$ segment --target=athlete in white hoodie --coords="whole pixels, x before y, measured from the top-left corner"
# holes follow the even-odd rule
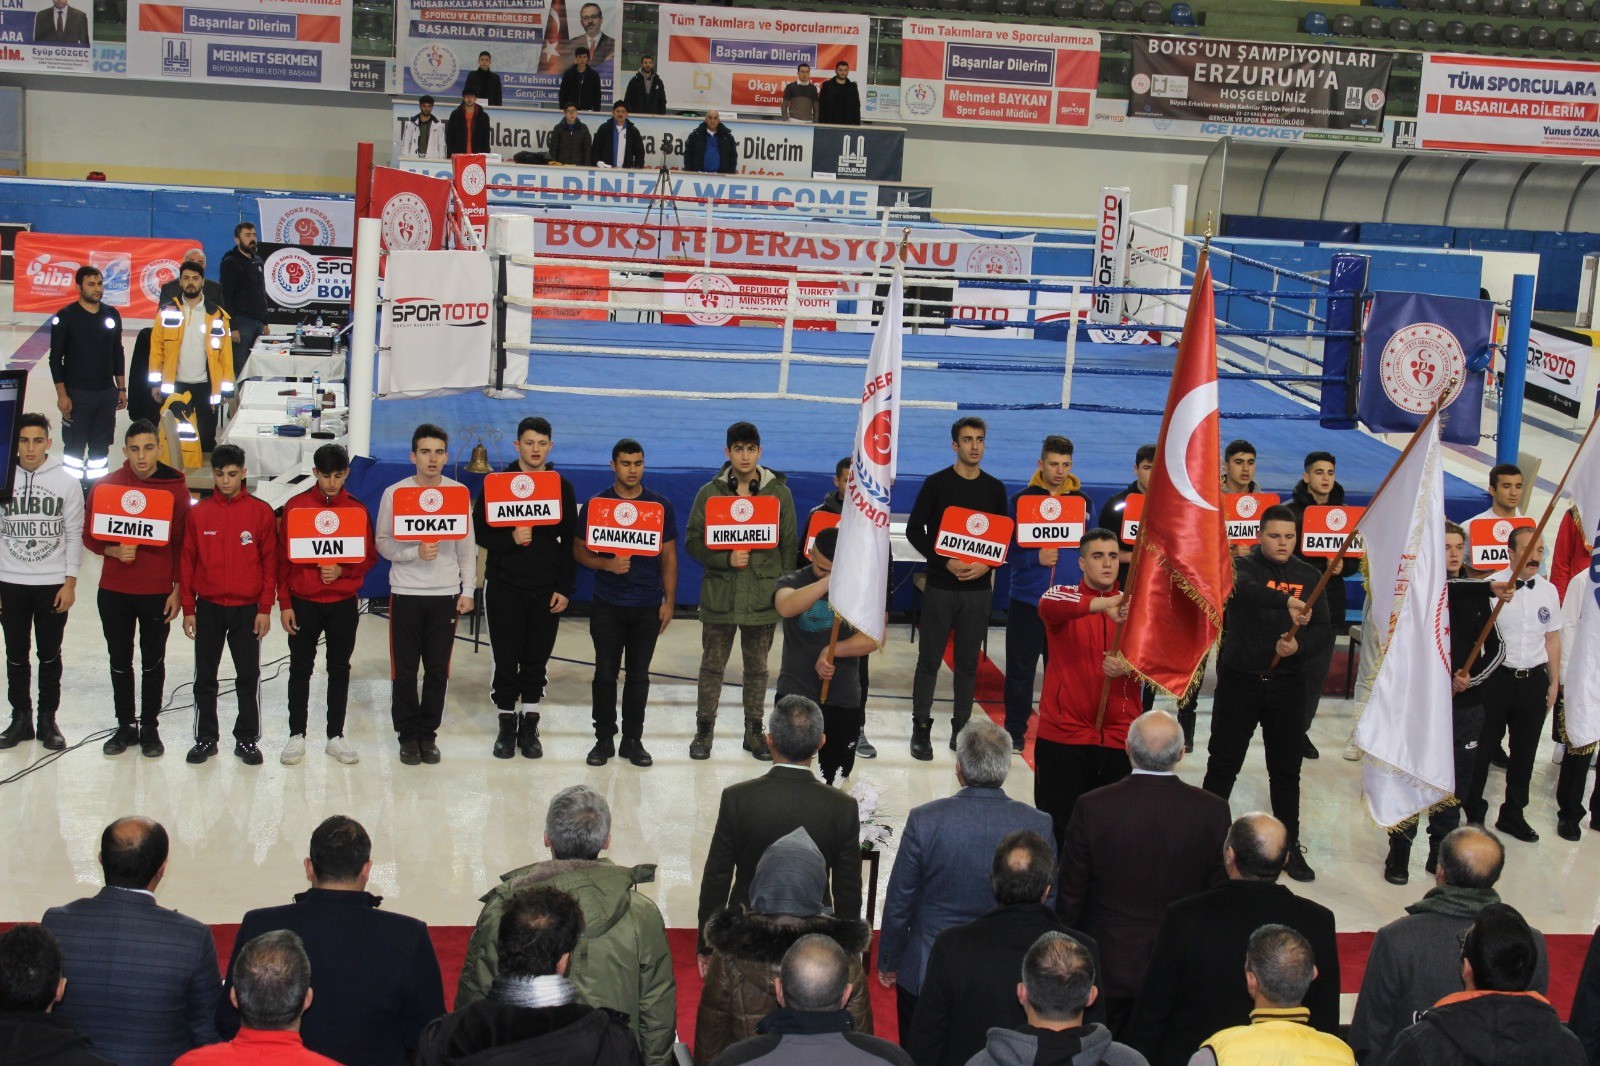
[[[43,414],[27,413],[20,418],[16,452],[17,471],[12,500],[0,509],[0,625],[4,631],[11,724],[0,736],[0,750],[34,738],[30,638],[37,635],[39,664],[37,737],[47,750],[62,750],[66,743],[55,721],[60,702],[62,669],[61,648],[68,610],[72,607],[83,548],[84,503],[82,483],[67,474],[60,458],[51,454],[50,422]]]

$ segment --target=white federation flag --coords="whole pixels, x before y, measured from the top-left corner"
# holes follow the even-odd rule
[[[871,636],[881,648],[885,640],[887,587],[890,564],[890,518],[891,488],[897,471],[897,445],[902,383],[903,279],[896,270],[873,343],[863,389],[828,598],[833,611],[857,631]]]
[[[1377,663],[1369,699],[1362,710],[1354,741],[1363,753],[1363,792],[1370,814],[1381,827],[1393,827],[1449,798],[1455,792],[1449,626],[1444,549],[1443,481],[1438,419],[1434,419],[1362,520],[1369,588],[1367,607],[1375,622]]]
[[[1584,543],[1591,552],[1590,565],[1576,576],[1565,591],[1564,606],[1569,617],[1576,615],[1576,625],[1563,634],[1562,661],[1566,738],[1569,745],[1579,749],[1600,740],[1600,559],[1594,555],[1600,523],[1600,435],[1590,430],[1581,446],[1566,480],[1578,513]],[[1574,604],[1571,597],[1580,597],[1580,602]]]

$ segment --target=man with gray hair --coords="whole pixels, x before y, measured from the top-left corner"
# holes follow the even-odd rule
[[[779,698],[767,721],[765,741],[774,765],[764,776],[730,786],[722,792],[717,819],[702,877],[698,911],[700,970],[704,978],[711,951],[704,938],[705,923],[724,907],[748,905],[750,884],[763,852],[775,841],[802,827],[823,854],[830,872],[832,904],[836,918],[859,918],[862,903],[859,807],[853,798],[819,781],[811,764],[824,739],[822,710],[804,695]]]
[[[1121,1034],[1143,983],[1160,920],[1170,904],[1221,883],[1226,877],[1221,857],[1229,822],[1228,802],[1178,779],[1175,770],[1184,753],[1184,733],[1177,719],[1163,710],[1141,714],[1128,728],[1126,746],[1133,771],[1121,781],[1081,796],[1065,829],[1058,880],[1057,912],[1064,922],[1094,937],[1101,949],[1109,1024]]]
[[[337,1066],[335,1061],[305,1048],[300,1033],[302,1015],[312,1005],[311,965],[300,937],[290,930],[274,930],[251,939],[237,953],[229,999],[239,1013],[243,1025],[231,1041],[192,1050],[176,1060],[175,1066]]]
[[[1084,1011],[1097,1000],[1096,973],[1092,952],[1073,938],[1061,932],[1046,932],[1032,945],[1024,959],[1016,995],[1027,1019],[1021,1029],[990,1028],[985,1049],[968,1060],[968,1066],[1031,1066],[1035,1063],[1070,1063],[1074,1066],[1149,1066],[1136,1050],[1113,1041],[1111,1031],[1101,1024],[1085,1022]]]
[[[759,1035],[730,1046],[713,1061],[714,1066],[810,1066],[823,1061],[835,1066],[866,1066],[881,1062],[913,1066],[911,1057],[887,1040],[851,1031],[851,1017],[845,1006],[853,991],[849,978],[851,958],[832,938],[816,932],[801,937],[785,952],[773,987],[779,1008],[760,1021]]]
[[[468,946],[456,998],[457,1008],[488,998],[499,969],[498,941],[502,915],[509,900],[523,889],[541,885],[569,894],[578,901],[584,916],[585,950],[575,958],[567,976],[587,1003],[625,1013],[649,1066],[669,1066],[676,1027],[676,987],[663,919],[657,905],[637,889],[656,880],[655,864],[621,867],[600,856],[611,844],[611,811],[606,798],[585,784],[561,789],[549,803],[543,841],[553,858],[508,872],[481,900],[484,905]]]
[[[982,916],[995,906],[990,880],[990,861],[1001,841],[1014,832],[1026,829],[1052,840],[1051,816],[1007,796],[1003,788],[1012,762],[1012,740],[1005,730],[982,715],[972,718],[957,736],[956,794],[917,806],[909,813],[886,891],[878,959],[879,982],[896,990],[902,1045],[906,1042],[933,942],[942,931]]]
[[[1312,945],[1302,934],[1286,926],[1271,924],[1258,927],[1249,938],[1245,959],[1245,984],[1253,1004],[1249,1024],[1228,1028],[1214,1034],[1190,1058],[1187,1066],[1230,1066],[1235,1063],[1290,1062],[1356,1066],[1353,1052],[1341,1039],[1310,1027],[1310,1011],[1301,1004],[1317,973]]]

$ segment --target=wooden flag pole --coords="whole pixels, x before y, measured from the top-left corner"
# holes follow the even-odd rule
[[[839,615],[834,614],[827,652],[827,659],[830,665],[834,665],[836,649],[839,637],[840,621]],[[831,677],[822,679],[819,704],[826,704],[831,684]]]
[[[1549,501],[1532,536],[1527,539],[1510,569],[1511,581],[1515,582],[1532,553],[1534,544],[1540,540],[1560,500],[1572,470],[1600,421],[1600,411],[1597,411]],[[1470,672],[1507,601],[1502,599],[1497,602],[1479,635],[1464,665],[1456,674],[1470,679]]]

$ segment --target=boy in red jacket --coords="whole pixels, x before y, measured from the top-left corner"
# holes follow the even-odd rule
[[[351,660],[356,640],[361,585],[377,558],[372,523],[368,513],[364,540],[365,558],[361,563],[320,565],[290,562],[288,533],[280,528],[277,582],[281,624],[289,635],[290,663],[288,694],[290,737],[279,759],[285,765],[299,764],[305,754],[310,685],[320,637],[327,637],[327,754],[348,765],[359,761],[359,756],[343,735],[347,705]],[[318,448],[312,460],[316,485],[290,499],[283,507],[284,523],[296,509],[367,509],[344,489],[349,472],[348,454],[340,444],[326,444]]]
[[[159,757],[165,750],[157,729],[165,678],[164,657],[170,622],[179,615],[179,562],[190,501],[185,476],[159,461],[158,430],[149,420],[135,420],[124,433],[124,464],[96,484],[172,493],[174,503],[169,539],[165,545],[127,545],[96,538],[95,490],[87,501],[83,537],[86,548],[105,559],[101,572],[97,604],[107,645],[117,729],[101,750],[108,755],[118,755],[136,743],[147,758]],[[141,655],[140,712],[136,726],[133,654],[136,631]]]
[[[198,765],[217,753],[219,732],[217,706],[219,688],[217,672],[225,642],[235,667],[237,710],[234,754],[248,765],[261,765],[259,703],[259,640],[268,633],[278,579],[275,515],[270,507],[247,491],[244,453],[237,445],[221,444],[211,453],[215,492],[191,508],[181,554],[180,588],[184,634],[195,641],[195,675],[196,741],[185,761]]]

